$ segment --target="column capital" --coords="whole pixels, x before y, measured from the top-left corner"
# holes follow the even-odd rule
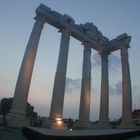
[[[122,45],[121,43],[120,48],[122,50],[128,50],[126,49],[130,48],[130,44],[129,46],[131,39],[131,37],[128,38],[122,41]]]
[[[90,52],[91,54],[91,47],[89,47],[89,46],[85,44],[84,47],[84,52]]]
[[[130,46],[125,44],[123,44],[120,46],[120,50],[128,50],[126,49],[130,48]]]
[[[61,29],[57,32],[59,32],[69,35],[71,34],[71,31],[66,28],[62,28],[64,29]]]
[[[39,22],[44,24],[46,21],[46,17],[40,14],[37,14],[34,19]]]
[[[99,53],[103,59],[107,58],[110,53],[110,52],[105,50],[105,52],[103,49],[103,51]]]
[[[120,48],[121,52],[121,56],[126,55],[128,55],[128,50],[129,46],[123,46]]]

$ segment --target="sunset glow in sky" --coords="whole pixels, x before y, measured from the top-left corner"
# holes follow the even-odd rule
[[[22,60],[30,34],[33,28],[35,13],[35,9],[42,3],[54,10],[62,14],[67,14],[75,19],[76,24],[91,22],[98,27],[99,30],[107,37],[111,40],[121,34],[126,33],[132,37],[129,52],[129,57],[131,77],[133,102],[133,109],[138,108],[140,109],[140,80],[139,76],[140,68],[140,62],[139,64],[140,54],[140,0],[10,0],[0,0],[0,18],[1,16],[0,28],[0,99],[4,97],[12,97],[14,93],[17,78]],[[59,51],[61,33],[59,33],[57,29],[47,24],[45,24],[40,40],[36,59],[31,83],[28,102],[35,106],[35,110],[42,116],[49,116],[54,79],[57,63]],[[71,37],[68,60],[67,75],[64,109],[64,117],[70,117],[76,119],[78,118],[80,98],[80,90],[82,70],[83,48],[81,42]],[[121,117],[122,103],[121,80],[121,70],[120,51],[117,51],[109,55],[109,81],[110,87],[109,91],[110,97],[110,118],[113,119]],[[91,120],[97,120],[99,116],[100,88],[101,76],[100,57],[96,51],[92,50],[91,60],[92,58],[92,82],[91,105]]]

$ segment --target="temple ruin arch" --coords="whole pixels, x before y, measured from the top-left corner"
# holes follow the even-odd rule
[[[132,106],[131,83],[128,56],[128,50],[131,39],[126,33],[119,36],[112,40],[110,40],[101,33],[96,26],[89,22],[82,24],[77,25],[72,17],[68,15],[64,14],[63,15],[42,4],[40,4],[36,11],[35,23],[29,39],[23,59],[16,85],[13,103],[10,112],[6,117],[8,126],[18,128],[28,125],[29,121],[26,117],[26,108],[31,78],[39,42],[40,37],[43,27],[45,23],[49,24],[60,30],[61,35],[61,39],[59,55],[58,60],[57,67],[55,75],[54,85],[49,118],[46,122],[45,126],[55,129],[65,129],[66,127],[64,123],[63,116],[63,109],[65,89],[67,63],[69,48],[70,37],[72,36],[81,42],[84,49],[83,54],[82,78],[81,91],[80,105],[79,112],[79,120],[75,123],[75,127],[80,128],[93,128],[89,118],[90,114],[90,110],[91,82],[91,49],[93,49],[99,53],[101,57],[101,91],[100,106],[99,127],[107,127],[109,124],[109,90],[108,67],[108,55],[119,49],[120,53],[122,65],[122,91],[123,95],[122,112],[122,121],[120,127],[128,127],[132,126]]]

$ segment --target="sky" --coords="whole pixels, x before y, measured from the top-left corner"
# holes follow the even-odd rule
[[[139,56],[140,49],[139,45],[140,31],[140,7],[139,9],[140,1],[138,0],[23,0],[0,0],[0,56],[0,99],[4,97],[8,98],[13,96],[20,67],[29,37],[33,27],[35,14],[35,9],[42,3],[54,10],[62,14],[67,14],[74,18],[76,24],[91,22],[98,27],[99,30],[107,37],[111,40],[121,34],[126,33],[132,37],[129,50],[129,59],[132,87],[133,109],[137,109],[140,108],[140,84],[139,73],[140,69]],[[41,35],[31,83],[28,100],[35,108],[35,110],[42,116],[49,116],[50,107],[54,80],[59,52],[61,35],[56,28],[52,27],[51,25],[45,24]],[[77,40],[72,37],[71,36],[68,60],[67,74],[65,91],[64,112],[64,117],[78,119],[80,96],[83,54],[83,45]],[[110,119],[116,119],[121,116],[122,108],[122,102],[121,81],[122,75],[121,71],[120,50],[109,54],[109,115]],[[101,69],[100,55],[94,50],[92,50],[91,60],[92,62],[92,78],[91,109],[90,120],[98,120],[99,116],[100,97]]]

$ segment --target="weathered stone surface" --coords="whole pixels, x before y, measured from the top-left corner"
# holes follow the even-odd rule
[[[64,99],[65,87],[66,77],[67,63],[69,47],[70,36],[70,32],[69,31],[64,29],[65,30],[62,30],[61,40],[59,56],[58,61],[56,73],[55,78],[53,92],[52,100],[51,105],[50,114],[50,118],[53,118],[54,120],[58,118],[62,120],[63,120],[63,109]],[[53,128],[58,125],[53,121],[52,122]],[[59,127],[63,126],[64,125],[60,125]]]
[[[72,36],[84,44],[88,45],[88,50],[86,47],[84,53],[83,71],[83,75],[81,93],[81,102],[80,107],[79,120],[78,125],[82,127],[87,126],[91,127],[89,122],[90,100],[91,69],[91,65],[90,58],[91,48],[96,50],[97,52],[101,53],[102,63],[102,70],[101,93],[100,121],[100,124],[105,126],[108,122],[109,118],[108,113],[109,99],[108,90],[109,86],[108,75],[108,55],[104,52],[110,53],[119,49],[121,49],[122,69],[123,76],[122,82],[123,80],[123,108],[122,127],[129,127],[131,123],[132,117],[132,105],[131,84],[129,67],[127,49],[132,38],[126,34],[123,34],[112,40],[111,41],[101,33],[97,27],[92,23],[88,22],[84,24],[79,25],[75,24],[75,20],[67,14],[61,14],[42,4],[35,10],[37,15],[36,18],[35,16],[36,21],[28,43],[19,74],[16,86],[12,108],[10,112],[7,116],[7,122],[10,127],[22,127],[28,124],[28,120],[26,117],[26,108],[29,88],[35,59],[38,46],[39,40],[43,26],[45,22],[59,29],[62,33],[61,39],[60,50],[58,61],[57,69],[55,77],[51,107],[50,114],[51,121],[50,122],[52,128],[56,128],[58,127],[57,123],[63,126],[59,128],[64,128],[63,117],[63,109],[65,86],[66,74],[68,54],[69,46],[70,36]],[[55,120],[59,120],[56,124]]]
[[[36,56],[39,40],[43,26],[45,22],[45,18],[39,15],[36,16],[36,21],[33,28],[32,32],[30,36],[29,42],[28,42],[27,46],[22,63],[19,74],[15,90],[14,97],[12,105],[12,107],[9,114],[7,115],[6,120],[7,118],[7,123],[9,127],[15,127],[19,128],[25,126],[27,122],[27,126],[29,121],[26,117],[26,110],[28,95],[32,73]]]
[[[121,54],[122,68],[122,92],[123,96],[122,105],[122,121],[120,127],[127,128],[134,126],[132,124],[132,98],[131,83],[130,72],[128,58],[128,50],[127,52],[128,46],[122,46],[121,50]]]
[[[108,52],[101,52],[100,56],[101,54],[101,90],[100,105],[100,112],[99,121],[99,125],[103,127],[107,125],[106,124],[110,123],[109,122],[109,86],[108,71],[108,54],[109,56]]]
[[[80,103],[79,114],[79,118],[78,122],[76,122],[77,127],[80,128],[91,128],[91,125],[89,121],[90,121],[90,109],[91,87],[91,48],[87,46],[86,47],[86,43],[84,47],[83,60],[82,76],[81,93]]]

